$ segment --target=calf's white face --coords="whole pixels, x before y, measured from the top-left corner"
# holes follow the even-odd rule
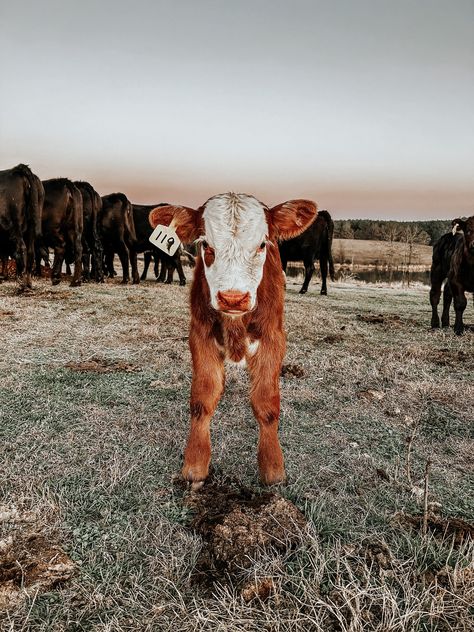
[[[257,290],[263,275],[269,229],[265,215],[265,208],[256,198],[246,195],[229,193],[211,198],[206,204],[203,211],[204,231],[200,246],[202,250],[205,274],[210,290],[211,304],[214,309],[237,315],[254,308],[257,300]]]
[[[152,227],[161,224],[168,225],[172,223],[181,241],[187,243],[198,239],[203,261],[205,276],[209,287],[211,304],[214,309],[233,316],[241,315],[256,306],[258,288],[262,279],[268,247],[277,248],[276,239],[289,239],[303,232],[315,219],[317,212],[316,203],[305,200],[293,200],[269,209],[254,197],[244,194],[227,193],[212,197],[198,210],[173,205],[158,207],[152,210],[149,217]]]

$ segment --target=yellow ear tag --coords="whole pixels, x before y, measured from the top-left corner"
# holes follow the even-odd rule
[[[171,223],[171,226],[157,225],[150,236],[149,241],[158,248],[167,254],[171,256],[175,254],[181,243]]]

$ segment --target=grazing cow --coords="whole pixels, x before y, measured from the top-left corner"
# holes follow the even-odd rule
[[[83,254],[82,258],[83,268],[83,277],[85,281],[90,281],[92,275],[93,280],[101,283],[104,279],[102,261],[102,245],[99,236],[97,223],[99,214],[102,207],[102,202],[101,198],[97,192],[88,182],[80,181],[73,182],[81,192],[83,203],[83,229],[82,238]]]
[[[302,233],[298,236],[289,240],[280,242],[279,247],[283,270],[286,274],[287,265],[288,261],[303,261],[305,269],[305,278],[299,293],[306,293],[314,271],[314,262],[319,259],[322,282],[320,294],[327,295],[327,281],[328,263],[331,280],[334,281],[334,267],[332,255],[332,244],[334,228],[334,223],[328,211],[322,209],[318,214],[314,222]]]
[[[442,282],[446,280],[443,295],[443,309],[441,323],[443,327],[449,327],[449,312],[452,300],[454,299],[455,319],[454,331],[458,336],[464,332],[463,313],[468,303],[464,292],[474,292],[474,215],[465,220],[457,219],[452,221],[453,231],[442,236],[434,245],[431,272],[431,280],[430,301],[432,309],[431,328],[438,328],[440,324],[438,313],[438,305],[441,293]]]
[[[168,205],[163,203],[155,205],[144,205],[132,204],[133,213],[136,233],[135,252],[150,252],[161,261],[162,267],[160,275],[157,280],[161,282],[171,283],[174,269],[176,269],[178,273],[180,285],[184,286],[186,281],[181,262],[181,249],[179,249],[172,257],[161,251],[150,243],[149,238],[151,233],[150,224],[148,219],[150,211],[156,208]],[[145,267],[141,278],[145,280],[150,260],[149,255],[145,254]],[[165,282],[165,275],[168,270],[168,277]]]
[[[183,477],[188,481],[201,482],[208,476],[211,452],[210,435],[210,421],[224,388],[224,359],[248,364],[251,381],[251,405],[260,428],[258,462],[261,481],[266,484],[280,483],[285,477],[284,461],[278,437],[278,426],[280,407],[279,379],[285,348],[285,337],[283,321],[284,283],[277,240],[296,237],[316,218],[317,206],[313,202],[304,200],[289,201],[270,209],[252,196],[229,193],[213,197],[197,210],[176,206],[157,207],[150,214],[150,224],[154,227],[159,224],[172,225],[182,243],[189,243],[200,238],[199,254],[191,290],[191,322],[189,339],[193,368],[190,405],[191,425],[184,458]]]
[[[82,196],[78,188],[68,178],[57,178],[43,181],[45,193],[42,218],[42,236],[36,247],[36,265],[37,275],[41,276],[41,260],[50,247],[54,249],[54,259],[51,277],[53,285],[60,284],[62,265],[64,261],[68,264],[74,262],[74,272],[70,285],[73,287],[81,285],[82,273],[82,239],[83,221]]]
[[[35,243],[41,233],[41,216],[44,199],[44,188],[39,178],[31,172],[30,168],[22,163],[13,168],[0,172],[0,256],[4,262],[10,256],[14,258],[16,263],[16,272],[19,283],[20,289],[32,288],[31,276],[33,271],[35,258]]]
[[[99,227],[104,253],[106,271],[110,278],[114,276],[113,258],[116,252],[119,256],[123,272],[122,284],[129,283],[129,260],[131,264],[133,284],[139,284],[139,280],[136,249],[135,251],[136,237],[134,221],[131,203],[123,193],[113,193],[102,197],[102,208],[99,214]]]

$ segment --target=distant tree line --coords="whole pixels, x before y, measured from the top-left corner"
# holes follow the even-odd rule
[[[450,220],[432,220],[412,222],[392,221],[361,219],[351,219],[347,220],[334,220],[335,229],[333,237],[345,239],[362,239],[384,241],[392,242],[397,241],[409,244],[424,244],[433,245],[440,237],[451,229],[451,224]]]

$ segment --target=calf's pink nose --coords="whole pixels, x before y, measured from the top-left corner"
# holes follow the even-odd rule
[[[217,296],[219,309],[223,311],[239,311],[243,312],[248,311],[250,304],[250,293],[248,292],[244,293],[237,290],[227,290],[226,292],[218,291]]]

